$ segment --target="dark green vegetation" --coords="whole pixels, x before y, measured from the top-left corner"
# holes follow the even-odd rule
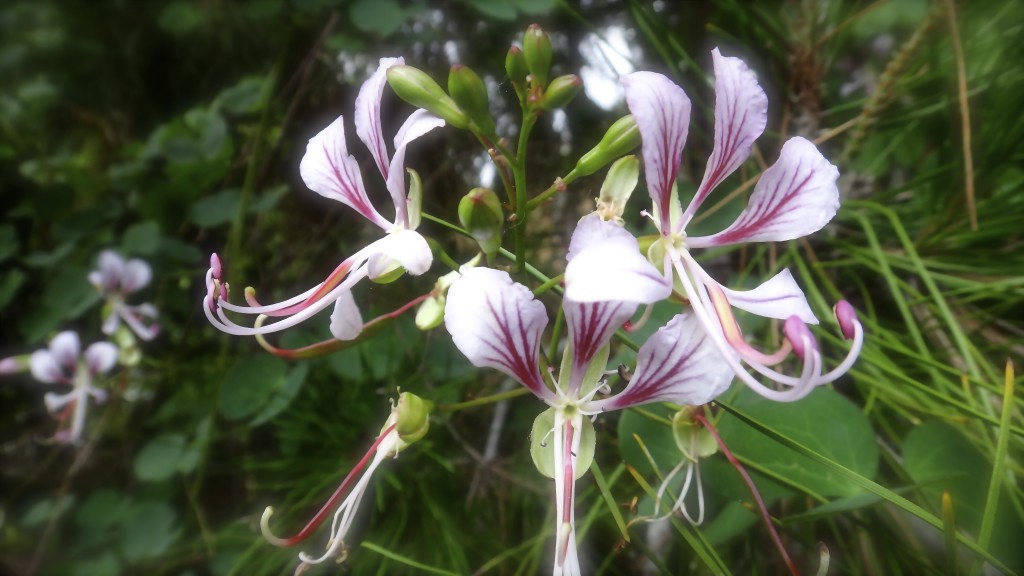
[[[520,120],[504,70],[505,51],[530,22],[540,22],[555,40],[554,76],[580,71],[580,42],[615,25],[630,30],[635,68],[663,71],[685,87],[695,106],[683,173],[698,182],[712,145],[713,92],[706,80],[713,46],[755,68],[770,100],[768,131],[749,161],[707,206],[722,205],[701,223],[716,231],[742,208],[748,181],[776,158],[781,141],[797,133],[816,140],[842,174],[843,207],[829,228],[803,241],[709,254],[705,262],[727,286],[750,286],[785,266],[792,269],[824,326],[817,333],[832,364],[845,350],[827,310],[840,297],[855,305],[869,334],[860,360],[848,377],[794,405],[773,405],[734,387],[713,412],[722,436],[756,479],[789,552],[804,574],[817,570],[819,541],[828,546],[832,574],[930,574],[978,571],[986,558],[1015,573],[1024,572],[1024,495],[1021,491],[1024,402],[1004,364],[1024,358],[1024,117],[1019,113],[1024,84],[1022,4],[926,2],[661,3],[660,12],[641,2],[511,0],[426,2],[315,0],[128,2],[5,1],[0,11],[0,357],[40,349],[56,330],[77,329],[86,343],[99,339],[98,298],[86,279],[100,250],[111,247],[151,263],[155,279],[143,296],[161,309],[162,335],[143,346],[143,362],[106,383],[112,399],[92,411],[83,448],[39,444],[55,428],[41,401],[46,388],[25,377],[5,377],[0,389],[0,571],[9,573],[250,574],[291,572],[296,551],[273,548],[259,536],[258,517],[271,504],[280,533],[299,529],[374,439],[400,387],[444,405],[502,392],[501,375],[469,367],[442,328],[420,334],[408,316],[360,346],[316,360],[289,362],[270,356],[249,339],[225,336],[209,326],[200,307],[209,252],[220,252],[238,300],[247,284],[271,301],[305,290],[365,241],[363,219],[305,189],[297,171],[306,140],[340,114],[350,115],[356,90],[381,56],[401,56],[445,85],[451,52],[499,87],[491,99],[499,133],[513,137]],[[554,525],[551,484],[530,463],[527,435],[541,405],[527,397],[510,399],[494,456],[483,456],[496,406],[435,414],[429,435],[379,472],[349,542],[350,573],[535,574],[547,571]],[[718,454],[702,463],[709,518],[702,527],[627,522],[652,508],[647,492],[680,458],[661,407],[599,419],[595,473],[579,480],[576,511],[584,566],[602,574],[785,573],[783,565],[733,468]],[[469,133],[448,129],[410,147],[408,163],[424,178],[424,211],[454,222],[458,198],[475,186],[484,157]],[[531,141],[529,179],[534,195],[567,172],[625,110],[602,111],[581,94],[566,108],[567,130],[542,115]],[[551,275],[560,271],[566,236],[601,186],[601,172],[574,184],[530,220],[528,261]],[[356,289],[367,319],[428,291],[447,266],[437,259],[430,274]],[[272,340],[292,348],[328,337],[326,314]],[[461,262],[472,256],[473,245],[430,221],[421,228]],[[627,210],[630,228],[644,231],[638,211],[649,204],[640,189]],[[778,331],[766,322],[743,327],[769,344]],[[384,107],[397,111],[391,135],[410,107],[388,94]],[[372,164],[352,132],[349,146],[370,175]],[[664,321],[679,307],[662,303],[653,314]],[[377,179],[366,177],[373,198],[385,197]],[[952,515],[940,503],[948,491]]]

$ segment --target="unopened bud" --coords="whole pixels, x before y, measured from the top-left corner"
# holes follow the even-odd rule
[[[581,90],[582,86],[582,80],[574,74],[570,74],[557,77],[551,81],[544,93],[541,103],[541,107],[545,110],[553,110],[562,108],[569,104]]]
[[[504,222],[504,215],[500,201],[494,191],[484,188],[474,188],[461,199],[458,209],[459,220],[462,225],[478,243],[481,249],[490,259],[495,255],[500,247],[502,230]]]
[[[406,65],[393,66],[387,70],[387,76],[390,87],[403,99],[414,106],[425,109],[443,119],[449,124],[460,129],[468,128],[469,120],[467,116],[433,79],[419,69]]]
[[[632,116],[628,115],[618,120],[608,129],[599,144],[582,156],[576,165],[575,172],[580,176],[592,174],[615,159],[631,152],[640,144],[640,135],[639,130]]]
[[[841,329],[842,335],[848,340],[855,338],[856,328],[858,321],[856,310],[846,300],[840,300],[834,307],[834,312]]]
[[[597,204],[596,212],[605,221],[612,220],[620,223],[625,207],[638,182],[639,172],[639,161],[635,156],[631,155],[620,158],[615,162],[609,170],[601,189]]]
[[[525,58],[521,49],[516,46],[511,46],[507,53],[505,63],[505,68],[509,79],[513,82],[521,85],[525,84],[527,75],[529,74]]]
[[[29,370],[29,355],[19,355],[21,356],[16,356],[0,359],[0,374],[14,374],[23,372]]]
[[[673,435],[678,448],[688,460],[694,461],[711,456],[717,452],[718,446],[712,435],[708,434],[704,427],[699,425],[693,415],[695,411],[702,408],[691,406],[687,406],[676,412],[672,419],[672,425]]]
[[[523,44],[523,53],[529,73],[533,76],[535,84],[542,87],[546,86],[550,70],[552,52],[550,40],[548,36],[538,24],[531,24],[524,35]]]
[[[395,418],[395,429],[401,441],[406,445],[414,443],[423,437],[429,429],[429,416],[434,404],[408,392],[401,392],[398,402],[393,411]]]
[[[493,133],[495,128],[494,121],[490,113],[487,89],[483,81],[472,69],[459,64],[451,66],[448,81],[448,87],[450,96],[462,110],[476,125],[479,129],[488,134]]]
[[[444,311],[446,303],[446,296],[442,295],[432,295],[422,302],[417,311],[415,318],[415,324],[418,329],[423,331],[427,331],[437,327],[444,321]]]

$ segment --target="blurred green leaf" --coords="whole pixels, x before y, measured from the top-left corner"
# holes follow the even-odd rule
[[[164,434],[149,440],[136,457],[134,463],[134,472],[137,479],[144,481],[160,481],[168,479],[178,471],[179,461],[184,456],[186,441],[181,434]]]
[[[161,236],[159,223],[152,221],[146,221],[131,225],[125,231],[122,237],[122,249],[127,254],[136,254],[146,256],[154,254],[160,244]]]
[[[659,404],[624,411],[619,419],[618,429],[619,449],[623,460],[645,476],[655,473],[649,460],[633,435],[638,435],[660,471],[669,471],[677,465],[683,457],[676,444],[670,425],[651,418],[648,414],[670,421],[673,413],[670,409],[663,405]]]
[[[116,556],[111,552],[104,552],[98,559],[81,561],[74,567],[73,574],[77,576],[115,575],[121,573],[121,566]]]
[[[26,526],[38,526],[43,524],[56,514],[61,514],[65,511],[73,504],[75,499],[73,495],[69,494],[64,494],[55,506],[53,499],[44,499],[38,502],[28,509],[22,519],[22,523]]]
[[[23,285],[26,278],[26,274],[19,270],[15,269],[3,275],[0,281],[0,310],[4,310],[17,293],[19,288]]]
[[[297,365],[290,371],[284,383],[273,395],[260,412],[251,422],[251,426],[258,426],[274,418],[290,404],[305,382],[309,369],[309,364],[304,363]]]
[[[383,37],[389,36],[396,31],[415,10],[405,9],[394,0],[357,0],[349,7],[349,15],[356,27],[363,31],[375,33]]]
[[[125,519],[121,526],[119,542],[121,551],[127,560],[134,561],[157,557],[170,548],[177,536],[177,513],[168,503],[161,501],[142,501],[133,504],[125,513]]]
[[[229,370],[220,389],[219,402],[220,413],[229,420],[239,420],[249,417],[264,407],[273,394],[285,386],[287,365],[275,356],[261,355],[242,359]]]
[[[208,228],[231,222],[237,213],[241,198],[241,191],[237,189],[229,189],[204,198],[193,204],[191,211],[191,217],[198,226]]]
[[[18,253],[20,244],[15,227],[11,225],[5,224],[0,226],[0,263]]]

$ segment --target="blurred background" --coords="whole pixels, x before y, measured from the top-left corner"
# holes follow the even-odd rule
[[[274,549],[259,536],[259,515],[272,504],[278,533],[298,531],[372,442],[400,387],[444,405],[510,389],[497,373],[472,369],[441,328],[422,334],[406,316],[365,344],[313,361],[285,361],[265,353],[252,339],[225,336],[208,325],[201,308],[209,253],[220,253],[236,300],[247,285],[272,302],[305,290],[376,233],[351,211],[306,189],[297,172],[306,141],[339,115],[350,116],[357,89],[383,56],[400,56],[444,84],[451,64],[469,65],[486,81],[499,134],[515,139],[521,116],[504,71],[505,53],[530,23],[541,23],[554,44],[553,74],[580,74],[585,89],[568,107],[543,116],[531,140],[529,178],[538,193],[570,168],[626,110],[617,77],[635,70],[655,70],[673,77],[694,101],[693,124],[684,157],[684,194],[693,192],[714,142],[710,49],[745,59],[769,95],[769,122],[750,162],[719,189],[693,233],[720,231],[744,206],[747,187],[728,194],[775,160],[782,142],[797,134],[814,140],[840,171],[844,206],[829,228],[804,241],[707,254],[705,263],[726,286],[751,286],[784,266],[792,269],[822,319],[839,297],[852,301],[868,328],[868,345],[852,375],[800,405],[765,406],[735,389],[724,401],[826,458],[823,465],[723,412],[718,426],[736,454],[752,469],[796,564],[810,574],[818,568],[818,542],[828,546],[833,574],[947,573],[981,567],[976,553],[943,538],[958,531],[1010,571],[1022,569],[1021,403],[1003,366],[1024,356],[1024,253],[1022,249],[1024,45],[1020,43],[1023,5],[922,0],[746,2],[507,0],[174,0],[7,0],[0,5],[0,358],[41,350],[58,330],[78,330],[84,344],[102,339],[101,297],[86,278],[104,248],[149,262],[154,280],[131,303],[152,302],[160,311],[158,338],[137,344],[142,357],[101,382],[110,398],[92,407],[81,446],[46,443],[57,428],[42,399],[55,388],[22,373],[0,381],[0,572],[12,574],[274,574],[292,571],[297,550]],[[530,397],[434,416],[429,436],[378,472],[352,535],[347,564],[316,567],[317,573],[535,574],[547,572],[554,524],[551,484],[534,470],[527,449],[530,426],[541,406]],[[600,419],[597,460],[605,486],[581,479],[577,507],[583,565],[596,574],[786,573],[735,472],[719,454],[703,464],[710,519],[698,530],[681,521],[631,524],[627,543],[623,523],[650,512],[650,497],[637,477],[654,485],[680,458],[661,407]],[[487,155],[469,134],[446,128],[415,142],[406,162],[424,177],[424,210],[454,222],[457,200],[473,186],[501,187]],[[568,232],[592,204],[604,175],[579,180],[530,222],[530,261],[551,275],[559,273]],[[418,278],[356,290],[366,319],[429,291],[443,267]],[[329,337],[326,314],[272,340],[294,348]],[[460,262],[473,256],[472,244],[427,221],[421,229]],[[385,89],[384,134],[392,135],[412,108]],[[832,364],[846,352],[832,322],[818,332]],[[645,194],[640,189],[626,213],[629,227],[644,233]],[[375,168],[349,128],[349,146],[368,173]],[[747,333],[774,338],[772,325],[742,319]],[[840,465],[886,489],[882,493],[842,476]],[[651,330],[679,310],[668,303],[657,307]],[[387,196],[369,176],[371,197],[387,206]],[[916,511],[949,521],[944,534]],[[299,549],[318,549],[324,534]]]

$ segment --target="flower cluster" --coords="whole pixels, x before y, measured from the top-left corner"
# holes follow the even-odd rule
[[[794,401],[845,373],[856,360],[864,332],[851,305],[840,301],[833,310],[841,332],[852,344],[845,360],[826,372],[818,342],[807,325],[818,322],[794,277],[785,270],[752,290],[732,290],[712,278],[691,254],[691,249],[792,240],[822,229],[839,209],[838,171],[806,138],[792,138],[783,145],[778,161],[762,173],[745,208],[731,225],[711,236],[687,236],[687,226],[713,191],[745,162],[767,123],[767,97],[744,62],[713,51],[716,96],[714,148],[701,183],[684,210],[676,190],[691,105],[682,89],[663,75],[638,71],[621,79],[631,116],[614,123],[599,145],[582,157],[572,172],[527,203],[520,151],[509,152],[506,141],[496,139],[483,83],[468,67],[452,67],[448,95],[427,76],[396,58],[385,58],[359,91],[354,118],[357,136],[367,147],[395,207],[394,220],[385,219],[370,203],[356,160],[348,153],[342,117],[310,140],[299,169],[310,190],[345,204],[384,231],[384,236],[346,258],[327,278],[299,295],[274,304],[261,305],[251,287],[245,290],[245,305],[231,303],[219,256],[212,255],[203,308],[212,325],[229,334],[256,336],[267,350],[284,353],[266,343],[262,335],[289,328],[333,305],[330,330],[337,342],[353,341],[414,303],[423,302],[416,325],[428,330],[443,321],[457,348],[477,367],[494,369],[518,381],[548,407],[534,422],[531,454],[539,471],[554,480],[556,523],[553,574],[580,574],[574,515],[575,483],[590,467],[596,445],[593,421],[605,413],[659,401],[694,408],[721,396],[736,378],[770,401]],[[433,291],[392,313],[365,324],[351,291],[363,278],[387,283],[405,273],[423,275],[433,263],[433,252],[419,232],[421,184],[413,170],[407,191],[405,155],[409,142],[446,123],[470,131],[490,149],[511,200],[504,206],[493,191],[475,187],[459,205],[459,220],[490,266],[498,253],[506,220],[515,220],[516,262],[523,268],[522,233],[530,206],[566,189],[569,181],[613,163],[595,212],[580,219],[569,242],[560,308],[569,334],[557,371],[540,352],[548,321],[548,310],[532,291],[503,270],[472,263],[439,278]],[[317,558],[300,553],[300,571],[310,564],[345,556],[344,538],[374,470],[427,432],[430,404],[404,392],[375,442],[323,508],[297,536],[281,540],[269,530],[269,507],[261,522],[264,536],[275,545],[292,546],[305,539],[337,507],[326,552]],[[570,75],[549,80],[550,44],[538,26],[529,28],[521,49],[510,49],[505,67],[524,112],[524,131],[540,113],[565,105],[579,89],[579,79]],[[608,361],[614,336],[638,311],[672,297],[688,305],[639,346],[634,367],[621,389],[612,391]],[[645,254],[620,217],[639,176],[639,162],[627,153],[641,143],[643,161],[656,237]],[[732,309],[783,321],[783,344],[775,351],[762,351],[745,340]],[[381,100],[385,82],[417,108],[398,131],[390,158],[381,130]],[[696,460],[706,454],[691,419],[685,459],[671,474],[686,468],[683,492],[700,481]],[[793,357],[802,364],[798,375],[787,374],[778,367]],[[237,324],[230,315],[255,315],[252,325]],[[505,217],[504,208],[515,205],[515,219]]]

